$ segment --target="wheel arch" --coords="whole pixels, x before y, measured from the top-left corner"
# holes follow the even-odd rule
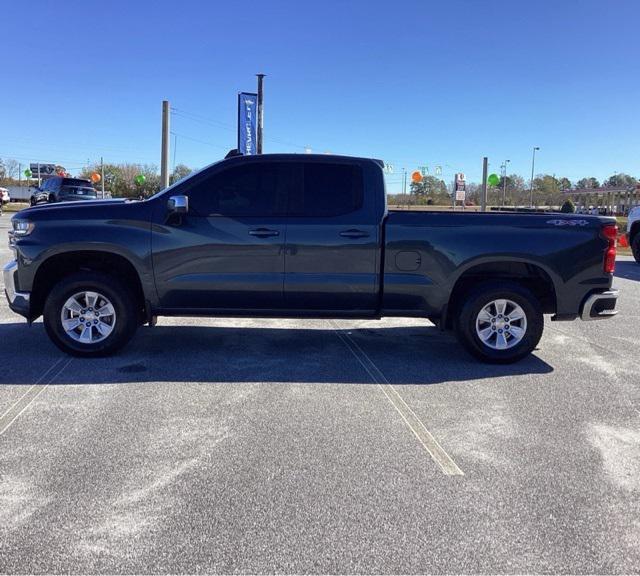
[[[553,273],[540,263],[527,260],[515,259],[486,259],[470,262],[460,270],[452,284],[449,299],[445,307],[444,316],[445,320],[444,327],[451,328],[453,318],[459,309],[465,293],[480,282],[488,280],[507,280],[518,283],[531,291],[542,305],[543,313],[552,314],[556,313],[557,307],[557,288]]]
[[[50,255],[40,263],[33,278],[31,296],[31,320],[35,319],[42,314],[47,296],[55,284],[68,275],[82,271],[88,271],[99,272],[113,276],[124,282],[130,289],[136,301],[136,305],[143,313],[146,306],[146,298],[141,275],[131,259],[121,254],[110,250],[98,249],[81,250],[76,249],[69,251],[62,251]]]

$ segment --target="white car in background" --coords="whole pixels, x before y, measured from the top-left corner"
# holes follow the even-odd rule
[[[634,208],[629,212],[627,228],[627,238],[636,262],[640,263],[640,206]]]
[[[2,207],[10,201],[10,195],[8,189],[0,187],[0,214],[2,211]]]

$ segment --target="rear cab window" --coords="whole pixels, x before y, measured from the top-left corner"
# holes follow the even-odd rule
[[[314,217],[325,218],[336,217],[356,212],[362,208],[364,201],[364,192],[362,168],[358,165],[350,164],[337,164],[317,162],[306,162],[303,166],[303,186],[299,188],[290,196],[288,214],[293,217]]]

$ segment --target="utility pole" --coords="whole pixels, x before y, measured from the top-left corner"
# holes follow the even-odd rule
[[[484,212],[486,211],[487,195],[487,189],[488,167],[488,157],[483,157],[483,174],[482,178],[481,201],[481,211]]]
[[[504,207],[506,203],[506,191],[507,169],[507,164],[511,161],[506,159],[502,166],[503,172],[503,192],[502,203],[502,207]]]
[[[410,205],[409,199],[407,198],[406,191],[407,177],[407,173],[405,168],[403,168],[403,176],[402,193],[407,206],[407,209],[409,209]]]
[[[261,73],[256,75],[258,79],[257,96],[257,116],[258,114],[257,123],[257,145],[256,149],[258,154],[262,154],[263,150],[263,88],[263,79],[266,75]]]
[[[163,189],[168,187],[169,183],[169,142],[170,120],[170,112],[169,101],[163,99],[162,106],[162,134],[161,157],[161,186]]]
[[[533,189],[534,173],[535,159],[536,151],[540,150],[540,147],[533,147],[532,164],[531,174],[530,189],[530,207],[533,208]]]
[[[101,197],[103,200],[105,196],[105,192],[104,171],[104,167],[103,158],[102,156],[100,160],[101,170]]]

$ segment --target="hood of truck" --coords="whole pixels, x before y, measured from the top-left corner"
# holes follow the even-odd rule
[[[118,215],[122,215],[123,211],[128,212],[137,212],[145,203],[137,200],[125,199],[101,199],[97,200],[68,201],[45,204],[41,204],[21,210],[13,217],[21,219],[44,220],[87,218],[94,218],[98,219]]]

